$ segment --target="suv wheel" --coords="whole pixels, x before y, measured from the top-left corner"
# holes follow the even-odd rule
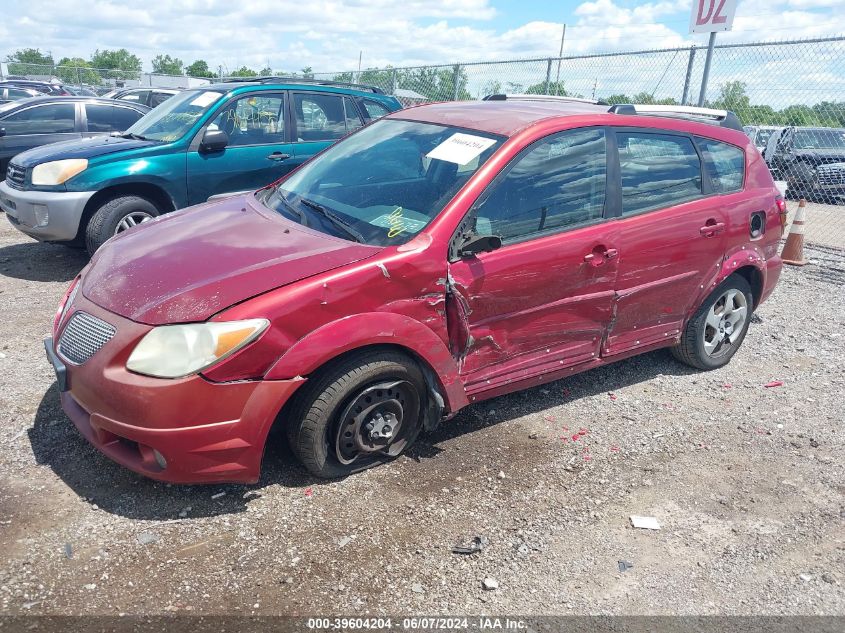
[[[735,274],[729,277],[716,288],[702,304],[688,323],[683,333],[679,344],[671,350],[675,358],[691,366],[705,370],[716,369],[727,364],[743,342],[751,320],[753,300],[749,283],[742,277]]]
[[[400,454],[413,443],[420,431],[425,393],[425,380],[419,368],[405,356],[394,352],[370,352],[348,358],[311,378],[295,400],[287,426],[288,441],[293,453],[310,473],[322,478],[342,477],[373,466]]]
[[[94,214],[87,225],[85,233],[87,250],[92,256],[103,243],[113,236],[137,225],[148,221],[159,215],[160,211],[151,201],[138,196],[128,195],[111,199],[102,205]]]

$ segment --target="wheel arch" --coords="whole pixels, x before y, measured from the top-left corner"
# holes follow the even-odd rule
[[[162,187],[156,184],[147,182],[124,182],[111,185],[97,191],[89,200],[84,208],[77,232],[76,239],[84,237],[86,228],[90,220],[99,208],[109,200],[126,195],[135,195],[146,199],[153,203],[163,214],[177,209],[175,202],[169,193]]]

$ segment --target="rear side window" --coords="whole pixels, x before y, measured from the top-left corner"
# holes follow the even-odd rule
[[[119,100],[138,102],[146,104],[149,95],[149,91],[141,91],[139,92],[129,93],[122,96],[118,97]]]
[[[519,158],[509,169],[492,184],[490,192],[476,209],[476,233],[499,235],[505,241],[517,241],[527,236],[560,230],[583,224],[602,217],[606,192],[606,142],[604,129],[584,129],[564,132],[537,143]]]
[[[362,127],[363,126],[363,122],[352,99],[344,97],[344,105],[347,133],[350,133]]]
[[[71,133],[75,131],[75,103],[63,103],[31,107],[14,113],[3,119],[2,126],[6,128],[6,135],[52,134],[65,133]]]
[[[344,136],[347,132],[343,98],[337,95],[321,94],[295,94],[294,101],[297,123],[297,133],[299,141],[312,141],[335,140]]]
[[[364,105],[368,115],[372,119],[376,119],[389,114],[389,110],[386,107],[379,103],[368,99],[364,99]]]
[[[617,132],[622,186],[622,216],[628,216],[654,209],[673,206],[702,196],[702,184],[700,159],[691,140],[687,137],[635,132]]]
[[[742,190],[745,166],[744,151],[732,145],[708,139],[697,138],[696,140],[701,150],[707,172],[714,189],[715,193],[728,193]]]

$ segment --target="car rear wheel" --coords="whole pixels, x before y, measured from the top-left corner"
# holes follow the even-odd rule
[[[151,201],[139,196],[127,195],[111,199],[102,205],[90,219],[85,231],[86,241],[86,247],[90,255],[93,255],[100,246],[111,237],[140,224],[151,220],[161,214],[159,210]]]
[[[425,394],[425,381],[418,366],[401,353],[378,351],[349,357],[317,374],[308,381],[293,403],[287,428],[288,441],[294,455],[311,474],[323,478],[342,477],[373,466],[399,455],[412,444],[420,432]]]
[[[729,362],[744,340],[749,326],[753,309],[753,299],[750,286],[744,278],[736,274],[730,276],[715,289],[702,304],[688,323],[682,335],[680,343],[672,349],[673,355],[679,360],[698,369],[708,370],[722,367]]]

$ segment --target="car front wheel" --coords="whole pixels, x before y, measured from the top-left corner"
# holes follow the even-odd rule
[[[388,351],[374,351],[348,357],[310,378],[294,402],[287,423],[288,441],[293,453],[310,473],[322,478],[341,477],[371,467],[400,454],[412,444],[421,430],[423,405],[425,398],[425,381],[419,367],[404,355]]]
[[[111,199],[102,205],[91,218],[86,228],[86,247],[90,255],[94,254],[105,241],[117,234],[157,217],[161,213],[154,203],[139,196],[127,195]]]
[[[715,369],[727,365],[744,340],[749,326],[753,309],[753,297],[748,283],[741,275],[734,274],[721,283],[707,298],[689,321],[678,345],[672,348],[673,355],[679,360],[691,366],[705,370]]]

